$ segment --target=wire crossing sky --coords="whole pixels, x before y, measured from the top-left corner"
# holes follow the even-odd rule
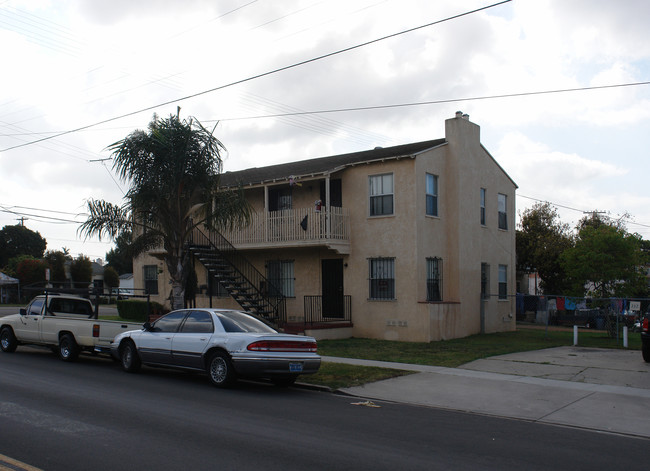
[[[76,231],[91,197],[121,204],[126,186],[110,172],[108,145],[147,125],[153,114],[175,114],[181,105],[181,118],[196,117],[203,123],[216,123],[216,135],[227,147],[224,169],[229,171],[383,147],[444,137],[444,121],[460,109],[481,127],[481,143],[518,185],[517,207],[520,211],[541,200],[557,204],[562,221],[574,225],[584,212],[602,211],[627,222],[628,228],[650,239],[650,196],[646,195],[650,142],[650,35],[645,20],[650,17],[650,3],[642,0],[619,2],[544,0],[489,3],[484,0],[437,2],[426,0],[243,0],[173,2],[116,0],[45,2],[26,0],[6,0],[0,3],[0,35],[3,69],[0,108],[0,226],[22,222],[48,239],[48,249],[70,248],[72,253],[103,259],[111,244],[80,240]]]

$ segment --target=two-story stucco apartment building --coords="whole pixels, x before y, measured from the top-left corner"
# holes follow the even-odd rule
[[[282,294],[281,318],[285,326],[320,338],[363,337],[424,342],[463,337],[475,333],[515,330],[515,184],[480,142],[480,128],[460,112],[445,122],[445,137],[441,139],[225,173],[220,180],[223,187],[241,185],[255,212],[248,227],[221,234],[233,245],[229,250],[251,263],[258,275],[248,277],[250,289],[268,296]],[[222,258],[195,251],[195,267],[201,292],[196,299],[196,306],[239,307],[251,307],[236,291],[242,285],[226,279],[216,266],[236,264],[231,255]],[[162,262],[150,254],[135,260],[134,273],[136,288],[147,288],[158,302],[165,302],[170,288]]]

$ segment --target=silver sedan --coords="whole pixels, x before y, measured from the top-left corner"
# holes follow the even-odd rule
[[[315,339],[311,337],[279,333],[256,318],[242,311],[206,308],[175,310],[151,323],[145,323],[142,330],[127,331],[116,336],[111,347],[111,354],[120,361],[124,370],[128,372],[137,372],[142,364],[205,371],[213,385],[220,387],[232,385],[238,377],[255,378],[267,378],[279,385],[291,385],[300,374],[312,374],[318,371],[321,362]]]

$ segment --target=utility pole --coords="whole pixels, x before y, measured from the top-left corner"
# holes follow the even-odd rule
[[[28,218],[23,217],[19,218],[16,220],[20,221],[20,224],[23,228],[24,226],[24,222],[29,219]]]

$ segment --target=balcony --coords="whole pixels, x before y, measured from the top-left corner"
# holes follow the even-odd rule
[[[317,211],[313,208],[301,208],[258,213],[254,213],[248,226],[230,231],[221,232],[236,249],[256,249],[324,246],[341,254],[349,254],[350,246],[350,233],[349,212],[347,208],[331,207],[329,211],[323,210]]]

